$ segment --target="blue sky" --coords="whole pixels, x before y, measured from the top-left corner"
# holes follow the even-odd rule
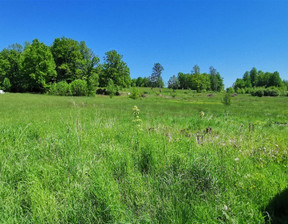
[[[208,72],[211,65],[215,67],[224,78],[225,87],[231,86],[236,79],[242,77],[245,71],[255,67],[264,71],[279,71],[282,79],[288,79],[288,1],[280,0],[245,0],[216,0],[212,1],[204,0],[200,1],[176,0],[117,0],[99,1],[29,0],[0,0],[0,50],[14,43],[24,44],[25,41],[31,41],[36,38],[50,46],[56,37],[68,37],[79,41],[84,40],[89,48],[102,60],[105,52],[114,49],[124,56],[123,60],[129,65],[132,79],[139,76],[150,76],[154,63],[159,62],[164,66],[163,78],[167,82],[169,77],[180,72],[190,72],[195,64],[199,65],[202,72]]]

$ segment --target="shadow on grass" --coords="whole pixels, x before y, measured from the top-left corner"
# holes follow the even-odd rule
[[[284,191],[276,195],[270,202],[265,209],[266,217],[266,223],[279,224],[288,224],[288,189],[285,189]]]

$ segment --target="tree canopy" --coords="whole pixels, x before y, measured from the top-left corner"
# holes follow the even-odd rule
[[[79,42],[69,38],[63,37],[55,39],[51,47],[48,46],[36,39],[31,42],[33,43],[26,42],[24,49],[20,44],[14,44],[5,49],[0,52],[0,87],[15,92],[37,92],[41,93],[48,92],[55,93],[56,89],[61,92],[55,94],[61,95],[64,91],[67,96],[70,91],[64,82],[70,85],[73,81],[78,80],[72,84],[75,90],[77,85],[87,88],[87,91],[81,91],[93,96],[96,92],[96,87],[99,85],[106,87],[109,80],[113,80],[115,86],[122,87],[129,87],[131,83],[130,72],[126,63],[122,60],[123,56],[119,54],[114,50],[105,53],[104,63],[100,65],[100,59],[89,49],[84,41]],[[59,86],[55,84],[60,83]],[[86,82],[78,81],[82,80]]]
[[[130,86],[131,82],[130,74],[130,70],[125,62],[122,60],[123,56],[119,54],[118,54],[116,50],[112,50],[105,53],[103,67],[102,65],[102,70],[100,74],[100,86],[104,87],[108,85],[109,80],[113,80],[114,85],[125,88]]]
[[[281,80],[279,72],[276,71],[272,73],[270,72],[264,72],[260,70],[258,72],[256,68],[253,68],[249,71],[245,72],[242,79],[238,78],[233,85],[233,87],[236,91],[239,89],[249,88],[254,87],[266,87],[264,88],[271,87],[280,87],[284,86],[284,82]]]
[[[163,66],[159,63],[155,63],[152,69],[152,73],[150,77],[151,87],[157,87],[162,88],[164,87],[164,83],[161,75],[163,70],[164,70]]]
[[[223,90],[224,86],[223,83],[223,79],[213,66],[210,67],[210,74],[204,73],[200,74],[200,67],[196,64],[191,72],[192,73],[185,73],[179,72],[177,77],[174,75],[171,77],[168,83],[168,88],[172,88],[176,86],[180,89],[188,89],[195,90],[198,92],[210,90],[213,91],[219,91]],[[173,83],[177,84],[175,85],[171,84]]]
[[[46,88],[49,88],[50,83],[51,83],[56,79],[57,75],[55,68],[56,66],[54,61],[53,56],[48,46],[40,42],[37,38],[31,43],[33,44],[26,46],[20,58],[21,64],[21,70],[20,70],[22,85],[24,91],[35,92],[45,92]]]

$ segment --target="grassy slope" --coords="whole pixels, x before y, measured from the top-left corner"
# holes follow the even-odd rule
[[[288,178],[287,148],[288,144],[288,127],[274,122],[285,123],[288,119],[288,97],[266,98],[259,98],[248,96],[238,96],[234,98],[230,107],[226,107],[221,104],[221,94],[209,98],[204,94],[194,94],[188,91],[178,91],[175,98],[171,97],[171,91],[165,90],[159,96],[147,89],[151,95],[135,101],[124,96],[111,98],[105,97],[61,97],[25,94],[0,94],[0,223],[120,223],[225,223],[263,223],[264,217],[263,209],[272,197],[287,188]],[[133,122],[132,108],[135,104],[140,108],[141,130]],[[209,135],[203,132],[207,127],[211,127],[212,131]],[[255,131],[249,131],[249,123],[254,123]],[[199,111],[205,111],[205,116],[201,119]],[[196,141],[198,135],[200,144]]]

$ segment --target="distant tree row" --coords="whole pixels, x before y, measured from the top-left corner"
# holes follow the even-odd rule
[[[200,67],[197,65],[195,65],[191,73],[186,73],[179,72],[177,76],[173,75],[168,82],[168,88],[177,89],[187,89],[196,90],[197,92],[206,91],[217,91],[219,92],[224,89],[223,79],[213,66],[211,66],[209,74],[205,73],[200,74]],[[159,63],[155,63],[153,68],[152,73],[150,77],[139,77],[136,79],[132,79],[132,85],[140,87],[157,87],[161,88],[164,87],[164,83],[160,73],[165,69]]]
[[[233,87],[229,88],[230,93],[231,92],[235,92],[234,91],[239,94],[250,94],[253,96],[272,96],[287,95],[288,82],[284,80],[281,80],[279,73],[276,71],[272,73],[270,72],[264,72],[260,70],[258,72],[256,68],[253,68],[249,71],[245,72],[242,79],[238,78],[233,85]]]
[[[258,72],[256,68],[252,68],[250,72],[249,71],[245,72],[242,79],[238,78],[234,84],[233,83],[233,88],[236,90],[240,88],[262,87],[273,87],[271,86],[278,87],[283,87],[286,83],[282,81],[280,77],[279,72],[276,71],[272,73],[268,72],[264,72],[260,70]]]
[[[56,38],[50,47],[41,42],[37,39],[33,40],[32,43],[26,43],[24,47],[18,44],[14,44],[0,52],[0,87],[8,91],[17,92],[33,92],[44,93],[55,87],[55,83],[64,82],[68,84],[80,79],[84,82],[75,82],[83,84],[87,89],[87,93],[95,93],[97,85],[103,87],[108,85],[109,80],[112,80],[115,85],[121,88],[129,87],[131,84],[130,71],[126,63],[122,60],[122,56],[114,50],[105,53],[104,64],[99,64],[100,60],[86,45],[84,41],[79,42],[75,40],[63,37],[64,38]]]
[[[223,79],[213,66],[212,68],[212,66],[208,69],[210,70],[209,74],[207,73],[200,73],[200,67],[196,64],[191,72],[192,73],[186,73],[179,72],[177,78],[175,75],[170,78],[168,82],[168,88],[177,89],[187,89],[196,90],[197,92],[206,91],[212,91],[219,92],[224,89]]]
[[[152,69],[152,73],[150,77],[146,77],[142,78],[143,77],[139,77],[136,79],[132,79],[132,86],[140,87],[163,88],[164,86],[164,82],[161,75],[163,70],[164,70],[163,66],[159,63],[155,63]]]

